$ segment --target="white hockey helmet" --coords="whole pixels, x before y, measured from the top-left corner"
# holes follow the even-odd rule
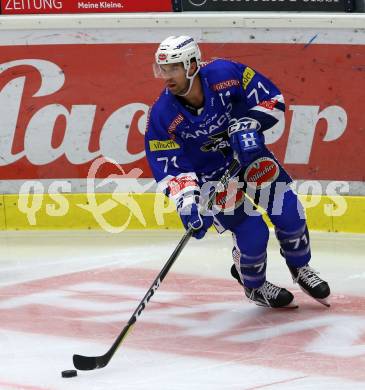
[[[160,65],[167,64],[178,63],[182,62],[185,70],[189,69],[192,58],[196,59],[197,67],[200,68],[201,60],[201,53],[199,48],[197,44],[193,38],[189,36],[181,35],[183,36],[170,36],[161,42],[155,54],[155,59],[156,63]]]
[[[166,73],[161,67],[162,65],[171,64],[183,63],[184,68],[186,73],[186,77],[189,81],[189,85],[186,92],[178,94],[181,96],[185,96],[189,94],[191,90],[195,76],[197,75],[200,69],[201,61],[201,52],[193,37],[181,35],[183,36],[170,36],[161,42],[155,54],[155,62],[153,66],[154,73],[156,78],[165,77]],[[197,66],[196,70],[193,75],[189,75],[189,71],[192,59],[195,59]],[[167,74],[169,74],[168,70]]]

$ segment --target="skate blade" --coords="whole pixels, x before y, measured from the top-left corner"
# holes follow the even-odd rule
[[[290,303],[286,306],[282,307],[284,308],[293,309],[297,309],[299,306],[294,299],[293,299],[291,303]]]
[[[321,299],[313,298],[317,301],[323,305],[329,308],[330,306],[331,308],[331,305],[328,299],[328,298]]]
[[[300,286],[299,286],[304,293],[321,304],[329,308],[331,306],[329,301],[328,297],[324,298],[320,299],[322,298],[315,298],[310,295],[305,289]]]
[[[267,304],[250,300],[249,301],[249,302],[257,305],[258,306],[273,309],[296,309],[300,306],[295,302],[294,298],[288,305],[284,306],[277,307],[269,306]]]

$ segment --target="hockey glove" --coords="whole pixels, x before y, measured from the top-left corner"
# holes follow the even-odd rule
[[[191,226],[194,230],[193,235],[197,240],[203,238],[209,228],[213,223],[213,217],[209,215],[204,215],[200,214],[197,203],[194,203],[182,209],[179,214],[183,224],[186,230]]]
[[[261,155],[266,148],[265,146],[263,134],[258,132],[260,126],[259,122],[252,118],[245,117],[230,125],[228,129],[228,133],[231,146],[236,155],[243,166],[247,166]]]

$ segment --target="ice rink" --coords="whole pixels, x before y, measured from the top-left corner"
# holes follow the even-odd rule
[[[161,231],[127,232],[117,235],[91,231],[87,232],[3,232],[0,236],[0,389],[48,390],[93,389],[183,390],[323,389],[356,390],[365,388],[365,235],[312,233],[312,264],[330,284],[332,291],[332,305],[329,309],[306,296],[294,285],[279,252],[275,238],[271,237],[268,261],[268,280],[292,290],[300,309],[266,309],[247,302],[239,285],[230,277],[231,255],[231,238],[228,233],[221,236],[211,233],[201,241],[191,240],[128,336],[107,367],[90,372],[79,372],[77,378],[61,378],[61,370],[73,369],[72,358],[73,353],[100,355],[106,352],[122,329],[182,236],[182,232]]]

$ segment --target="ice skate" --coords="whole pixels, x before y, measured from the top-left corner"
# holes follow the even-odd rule
[[[329,299],[328,298],[330,294],[330,288],[327,282],[323,280],[318,276],[316,271],[308,265],[306,265],[300,268],[288,267],[292,275],[294,283],[298,283],[303,292],[310,296],[325,306],[330,307]]]
[[[244,288],[246,297],[252,302],[259,306],[274,308],[296,308],[298,307],[294,300],[294,297],[292,293],[285,289],[277,286],[267,281],[259,288],[250,288],[243,286],[235,265],[232,265],[231,270],[231,274]]]

